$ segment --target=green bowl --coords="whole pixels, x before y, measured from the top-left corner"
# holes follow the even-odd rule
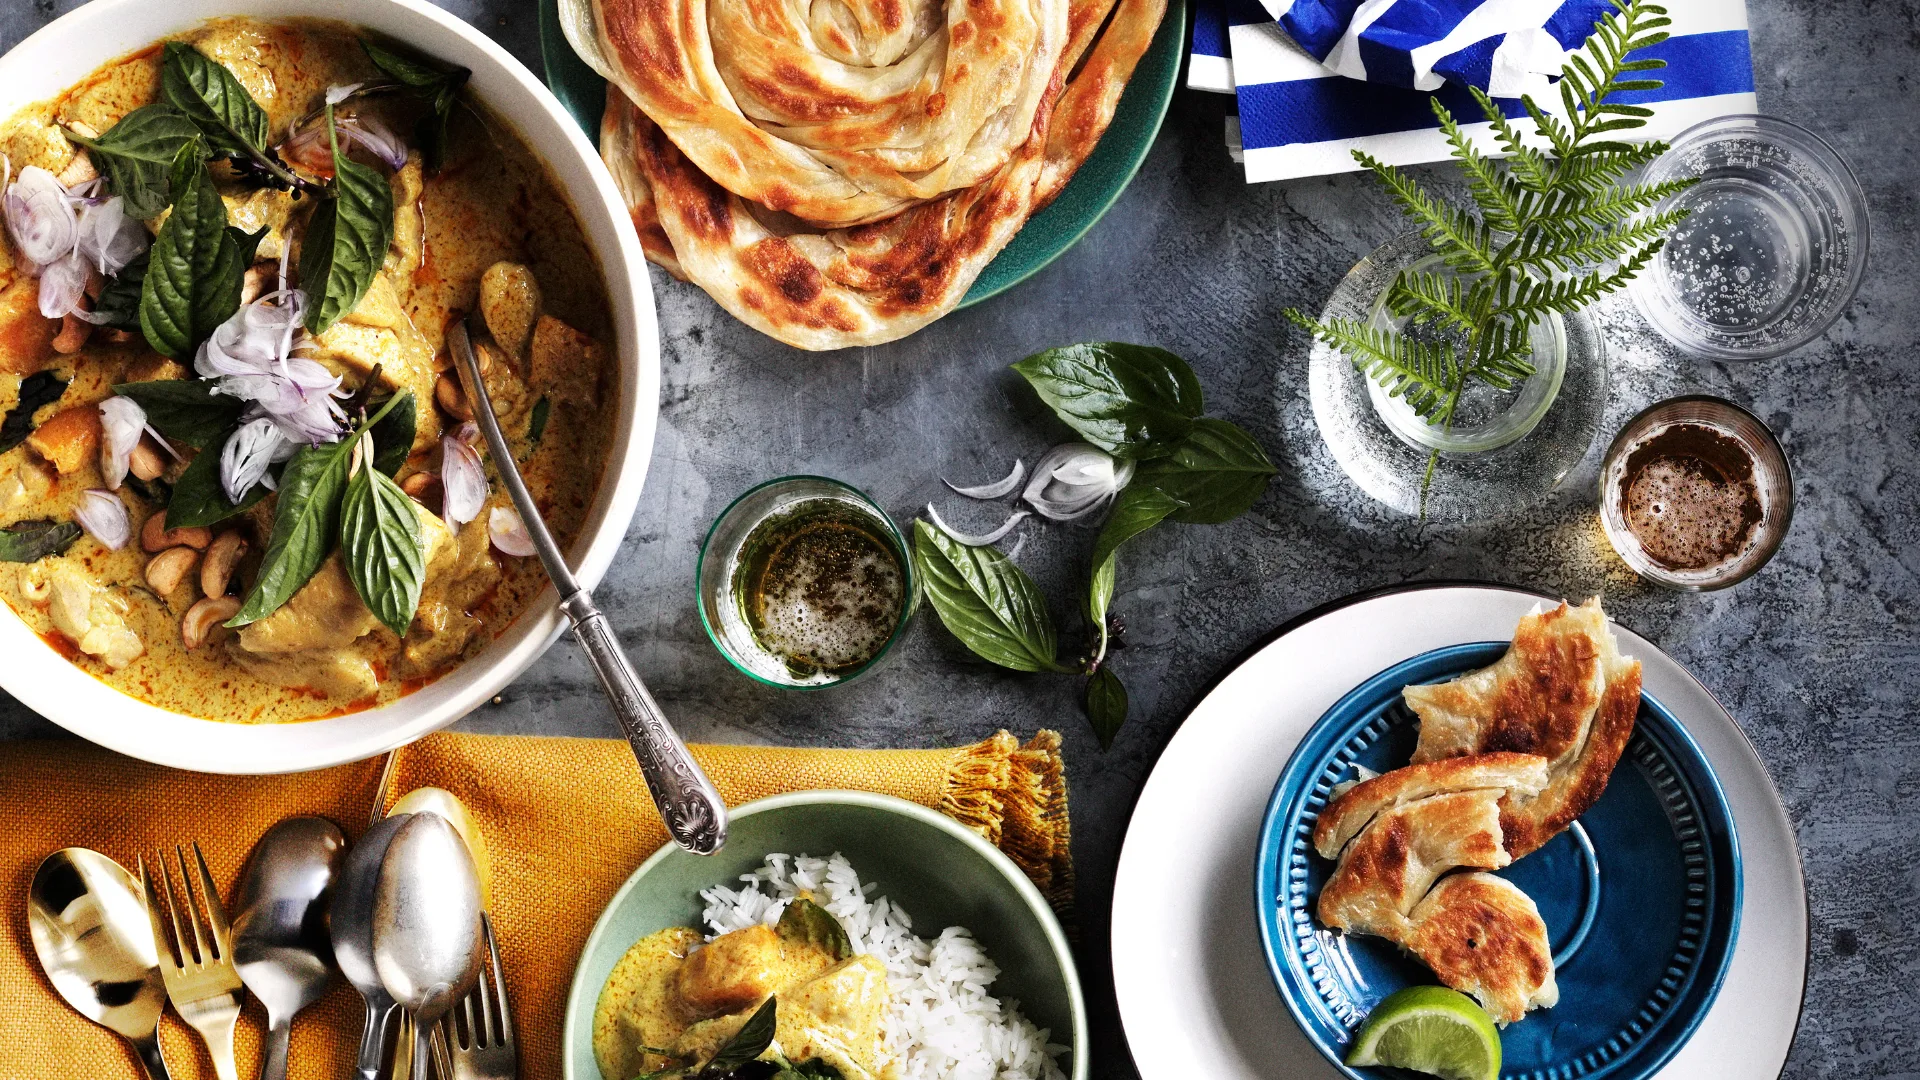
[[[1186,36],[1186,0],[1170,0],[1161,24],[1127,85],[1111,122],[1096,148],[1049,207],[1032,217],[974,282],[959,306],[965,307],[996,295],[1038,272],[1077,242],[1113,205],[1142,164],[1160,128],[1177,84]],[[596,145],[605,101],[606,82],[574,53],[558,23],[557,0],[539,0],[541,49],[548,87]]]
[[[759,867],[768,853],[846,856],[862,879],[902,906],[923,938],[955,924],[969,928],[1002,973],[990,989],[997,998],[1017,1000],[1025,1016],[1071,1050],[1064,1067],[1071,1080],[1086,1080],[1089,1074],[1087,1020],[1080,982],[1064,934],[1040,891],[1005,855],[976,834],[940,813],[893,797],[853,791],[804,791],[758,800],[732,810],[726,847],[714,856],[697,856],[669,843],[649,857],[616,892],[585,944],[569,995],[563,1030],[563,1080],[601,1080],[592,1045],[593,1016],[600,990],[619,958],[640,938],[671,926],[698,926],[702,910],[699,890],[718,884],[736,886],[738,877]]]

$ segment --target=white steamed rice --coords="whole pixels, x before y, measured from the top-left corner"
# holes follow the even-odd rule
[[[870,898],[877,885],[863,885],[847,860],[837,852],[828,858],[771,854],[760,869],[742,876],[740,889],[717,886],[702,891],[704,920],[710,937],[755,925],[776,923],[790,900],[803,890],[840,920],[857,952],[875,955],[886,966],[893,1000],[885,1025],[886,1048],[901,1080],[1065,1080],[1057,1058],[1069,1048],[1049,1043],[1049,1033],[1023,1017],[1016,1001],[1001,1001],[987,992],[1000,971],[965,927],[947,927],[932,941],[913,935],[910,915],[885,897]]]

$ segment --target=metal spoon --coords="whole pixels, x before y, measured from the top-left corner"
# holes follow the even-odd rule
[[[409,1012],[415,1031],[413,1080],[427,1080],[431,1032],[455,1003],[473,987],[481,963],[482,943],[480,886],[472,857],[453,825],[436,813],[411,814],[394,834],[384,857],[375,896],[373,950],[376,971],[389,994]]]
[[[233,926],[234,960],[241,980],[266,1007],[269,1023],[260,1080],[285,1080],[291,1019],[325,992],[334,964],[327,918],[332,891],[348,847],[340,828],[323,817],[301,816],[278,822],[256,842],[241,873],[236,894],[237,914]]]
[[[727,829],[727,807],[631,666],[603,614],[596,607],[589,592],[578,584],[527,490],[486,393],[465,320],[447,330],[446,341],[455,359],[460,381],[488,446],[495,466],[560,597],[560,606],[603,686],[668,831],[679,845],[697,854],[713,854],[724,845]]]
[[[157,1024],[167,999],[151,927],[137,883],[123,866],[96,851],[74,847],[55,852],[40,863],[31,883],[27,910],[30,933],[37,957],[56,991],[79,1013],[130,1041],[152,1080],[169,1080],[157,1037]]]
[[[374,934],[376,899],[382,863],[394,837],[409,817],[401,816],[377,820],[348,852],[340,868],[330,906],[330,933],[335,959],[342,972],[364,999],[366,1015],[356,1068],[362,1080],[379,1080],[388,1028],[395,1015],[396,1003],[383,985],[375,967]]]

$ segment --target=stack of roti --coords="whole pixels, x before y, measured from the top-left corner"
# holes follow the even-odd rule
[[[780,341],[813,351],[874,344],[904,337],[954,308],[980,272],[1032,215],[1052,201],[1098,142],[1166,9],[1163,0],[560,0],[563,27],[576,52],[610,82],[600,144],[651,261],[700,286],[736,317]]]

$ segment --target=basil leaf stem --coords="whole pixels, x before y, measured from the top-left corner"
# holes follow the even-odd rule
[[[1091,443],[1118,457],[1142,459],[1166,455],[1175,441],[1184,438],[1205,407],[1200,384],[1189,366],[1173,353],[1158,348],[1116,342],[1074,344],[1042,351],[1012,365],[1061,419]]]
[[[385,259],[393,227],[393,196],[387,181],[373,168],[354,162],[341,153],[331,106],[325,111],[335,174],[328,197],[317,206],[301,243],[300,281],[311,302],[306,329],[315,336],[323,332],[358,303]]]
[[[1121,545],[1147,531],[1179,511],[1183,504],[1169,495],[1149,487],[1129,486],[1118,497],[1107,521],[1095,543],[1088,609],[1088,616],[1097,641],[1093,659],[1096,664],[1105,658],[1108,641],[1107,614],[1114,588],[1118,549]]]
[[[89,138],[63,127],[68,139],[87,149],[99,171],[105,175],[110,192],[123,198],[125,212],[131,217],[148,221],[163,212],[169,203],[171,169],[182,147],[202,143],[201,129],[182,111],[166,103],[155,103],[132,110],[98,138]]]
[[[922,520],[915,521],[914,560],[927,597],[944,625],[975,654],[1000,666],[1021,671],[1072,671],[1056,661],[1056,636],[1045,602],[1036,584],[1003,554],[992,547],[964,546]]]

